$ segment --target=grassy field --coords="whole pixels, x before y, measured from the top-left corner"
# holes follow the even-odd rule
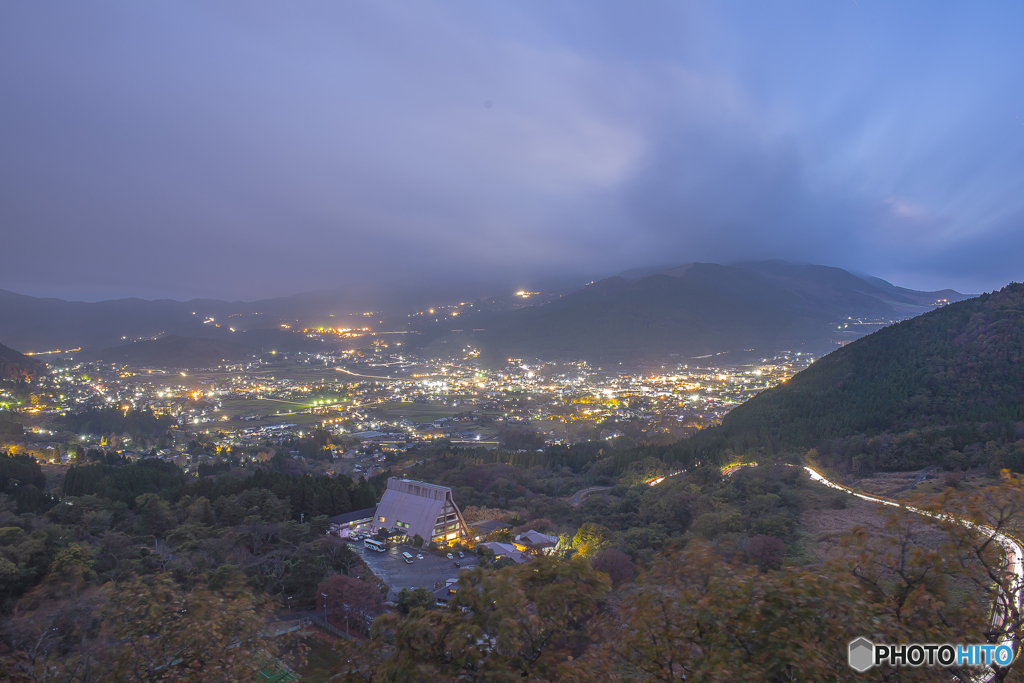
[[[341,663],[341,657],[335,649],[335,641],[333,637],[322,632],[314,627],[310,626],[300,632],[299,642],[305,652],[305,666],[296,667],[297,672],[301,675],[301,680],[313,683],[319,683],[330,680],[332,676],[332,670]],[[341,645],[337,643],[340,650]]]
[[[442,402],[418,403],[397,401],[383,404],[372,409],[370,413],[381,419],[390,420],[405,418],[413,422],[430,422],[445,417],[450,417],[458,413],[473,409],[473,405],[460,401],[458,406],[446,405]]]
[[[222,402],[221,411],[233,417],[239,415],[272,415],[279,412],[291,412],[308,408],[308,403],[301,403],[296,401],[272,399],[236,399],[226,396]]]
[[[801,515],[797,546],[790,549],[787,560],[796,564],[815,564],[843,556],[842,540],[858,526],[867,531],[870,538],[879,539],[888,533],[884,528],[889,515],[895,513],[892,508],[828,490],[823,487],[809,487],[809,508]],[[936,497],[948,487],[943,483],[941,471],[936,473],[938,477],[924,480],[915,487],[907,489],[920,472],[898,472],[894,473],[880,473],[854,481],[851,487],[869,493],[922,504],[930,497]],[[948,586],[950,605],[961,606],[971,599],[977,604],[985,604],[985,595],[966,579],[960,578],[950,582]],[[939,549],[946,541],[946,535],[922,517],[919,523],[915,523],[917,538],[922,547]],[[963,493],[995,483],[996,479],[985,475],[974,475],[960,483],[958,489]]]

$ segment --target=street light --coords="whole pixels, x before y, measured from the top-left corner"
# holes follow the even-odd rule
[[[321,595],[324,599],[325,624],[325,627],[327,624],[327,597],[328,597],[326,593],[321,593]]]

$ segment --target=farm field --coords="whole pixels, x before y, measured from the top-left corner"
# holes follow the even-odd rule
[[[467,402],[459,401],[457,406],[438,401],[427,403],[419,403],[399,401],[394,401],[377,406],[368,411],[375,417],[386,420],[406,419],[418,423],[430,422],[473,409],[474,405]]]

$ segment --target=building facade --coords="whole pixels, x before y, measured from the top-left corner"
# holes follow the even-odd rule
[[[469,544],[471,540],[466,524],[459,509],[453,500],[451,488],[391,476],[388,480],[386,490],[378,505],[372,522],[374,530],[380,529],[404,531],[409,538],[419,535],[425,544],[434,543],[441,547],[453,545],[457,543]]]
[[[334,534],[342,537],[346,537],[353,533],[357,533],[360,531],[370,531],[377,507],[373,507],[339,515],[329,518],[329,531]]]

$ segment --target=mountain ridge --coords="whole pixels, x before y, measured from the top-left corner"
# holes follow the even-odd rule
[[[1024,424],[1024,285],[1012,282],[1001,290],[958,302],[875,332],[821,358],[785,383],[761,393],[727,414],[721,426],[708,431],[701,440],[719,442],[737,452],[766,447],[775,452],[816,448],[843,470],[857,469],[866,462],[878,469],[908,469],[947,462],[951,453],[962,453],[985,441],[1014,443]],[[978,464],[975,451],[961,457],[968,463]]]
[[[817,351],[827,351],[833,343],[851,340],[853,332],[830,332],[829,323],[847,319],[904,317],[928,310],[935,293],[909,291],[881,281],[876,284],[837,268],[768,261],[726,266],[715,264],[686,264],[635,277],[613,276],[564,294],[536,298],[550,303],[520,300],[516,306],[477,306],[479,313],[463,309],[458,325],[470,330],[465,341],[482,346],[492,361],[513,356],[618,360],[697,355],[732,349],[756,349],[750,353],[766,353],[786,346],[803,347],[810,343]],[[356,308],[359,292],[322,291],[251,302],[208,299],[150,301],[134,298],[93,302],[71,302],[53,298],[37,298],[0,290],[0,342],[34,351],[76,348],[88,350],[108,349],[126,342],[172,336],[217,338],[258,348],[301,348],[299,335],[283,332],[288,326],[317,325],[363,327],[367,308]],[[445,336],[451,334],[452,320],[409,319],[413,309],[401,308],[375,313],[374,328],[416,331],[420,338],[411,343],[427,353],[446,353]],[[328,313],[348,307],[362,312],[334,316]]]
[[[866,332],[868,327],[923,313],[940,303],[932,293],[908,290],[915,298],[885,290],[839,268],[771,262],[759,262],[732,266],[694,262],[633,278],[620,275],[600,280],[549,303],[496,315],[485,312],[460,318],[459,326],[480,331],[457,338],[480,349],[482,359],[492,366],[510,358],[581,358],[597,362],[648,361],[676,356],[686,358],[726,351],[754,356],[801,348],[821,354]],[[441,352],[440,344],[456,338],[427,330],[424,344],[430,352]]]

